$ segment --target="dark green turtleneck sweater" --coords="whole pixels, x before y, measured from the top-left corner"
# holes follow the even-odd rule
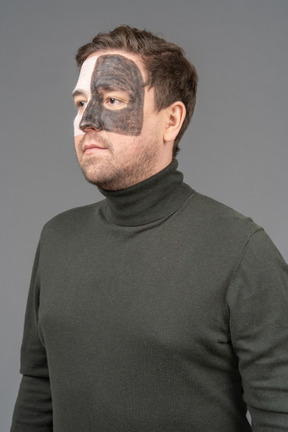
[[[246,419],[246,403],[253,419],[253,430],[259,432],[288,431],[288,280],[287,265],[262,229],[246,218],[227,207],[195,192],[184,183],[175,160],[167,168],[144,182],[125,190],[114,192],[102,191],[106,199],[96,204],[71,210],[59,215],[46,224],[43,230],[36,256],[27,308],[21,359],[22,381],[14,413],[12,432],[247,432],[252,430]]]

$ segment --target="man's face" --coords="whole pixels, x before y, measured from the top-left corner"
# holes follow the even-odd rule
[[[144,86],[143,78],[139,69],[133,61],[121,55],[115,54],[107,54],[99,57],[95,63],[90,82],[90,100],[81,119],[79,125],[82,130],[90,127],[124,135],[137,136],[141,134],[143,122]],[[126,103],[121,109],[111,110],[110,104],[117,105],[118,100],[109,98],[105,101],[106,91],[116,91],[123,96]]]
[[[145,71],[139,56],[121,51],[98,51],[87,58],[82,66],[77,84],[73,93],[78,112],[74,122],[75,147],[78,160],[87,180],[106,189],[121,189],[137,183],[154,174],[166,166],[161,159],[160,149],[163,144],[163,138],[164,116],[162,111],[156,112],[154,106],[154,89],[147,89],[144,85],[146,77]]]

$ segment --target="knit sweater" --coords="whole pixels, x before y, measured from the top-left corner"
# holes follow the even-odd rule
[[[11,432],[246,432],[252,430],[246,418],[247,406],[253,419],[253,430],[259,432],[288,431],[288,276],[287,265],[265,232],[250,219],[219,203],[194,191],[183,182],[183,176],[177,169],[177,160],[173,161],[169,166],[154,176],[128,189],[113,192],[101,190],[106,198],[98,203],[70,210],[57,216],[47,223],[42,232],[34,264],[26,314],[21,357],[21,372],[23,376],[14,412]]]

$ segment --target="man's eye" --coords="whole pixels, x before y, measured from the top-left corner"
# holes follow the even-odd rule
[[[81,109],[85,108],[85,107],[87,103],[86,101],[77,101],[75,104],[77,108],[81,110]]]
[[[112,97],[110,98],[108,98],[107,102],[112,105],[115,105],[121,102],[117,99]]]
[[[107,106],[115,106],[120,107],[123,103],[122,101],[116,98],[112,97],[109,97],[105,99],[104,104]]]

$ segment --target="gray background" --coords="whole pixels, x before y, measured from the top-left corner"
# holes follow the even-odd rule
[[[26,299],[34,253],[42,226],[53,215],[72,207],[90,203],[100,198],[97,189],[85,182],[74,156],[72,122],[75,114],[71,93],[78,74],[73,57],[78,47],[87,42],[99,31],[107,30],[124,23],[153,31],[182,46],[197,69],[200,77],[198,100],[192,124],[183,139],[179,162],[188,183],[198,191],[211,196],[248,215],[265,228],[286,259],[288,259],[287,145],[288,81],[288,0],[147,0],[139,2],[133,0],[77,1],[11,0],[6,2],[2,0],[0,13],[1,75],[1,170],[1,296],[0,330],[1,334],[0,431],[8,431],[19,382],[19,356]]]

